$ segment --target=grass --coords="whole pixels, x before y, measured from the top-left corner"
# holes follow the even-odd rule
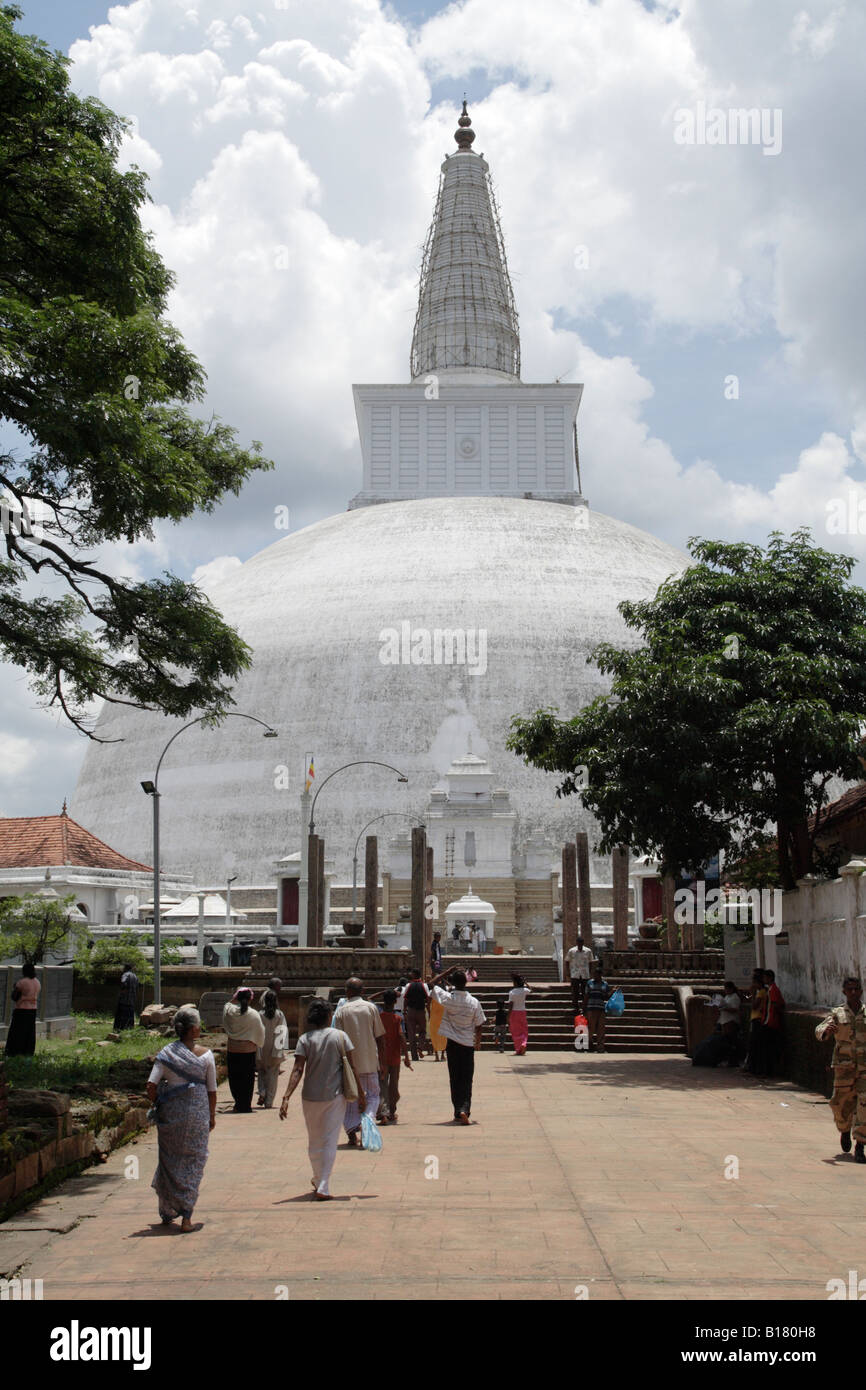
[[[139,1026],[121,1033],[121,1041],[102,1047],[97,1046],[113,1028],[113,1015],[76,1014],[74,1035],[72,1039],[53,1038],[37,1039],[35,1057],[29,1058],[17,1056],[6,1059],[7,1076],[11,1088],[49,1089],[67,1093],[74,1088],[83,1087],[96,1089],[109,1088],[113,1085],[112,1070],[119,1063],[142,1062],[159,1051],[168,1039],[150,1036]],[[137,1069],[128,1065],[117,1069],[124,1077],[117,1076],[113,1083],[125,1089]]]

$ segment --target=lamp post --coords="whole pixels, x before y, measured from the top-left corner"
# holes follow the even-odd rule
[[[352,923],[356,922],[357,875],[358,861],[358,851],[361,839],[368,828],[375,823],[384,818],[404,818],[409,819],[420,825],[420,821],[409,813],[383,813],[369,820],[360,831],[355,843],[353,857],[352,909]]]
[[[408,784],[408,777],[391,765],[377,760],[355,760],[336,769],[324,779],[317,789],[312,801],[308,830],[308,836],[313,835],[315,829],[314,816],[316,803],[321,792],[327,783],[334,776],[350,767],[365,765],[380,766],[397,773],[397,781]],[[301,921],[300,904],[306,902],[308,885],[308,861],[302,844],[301,874],[299,884],[299,946],[303,937],[303,944],[307,945],[306,921]]]
[[[154,927],[154,1003],[161,1004],[160,890],[159,880],[160,862],[159,811],[160,793],[158,789],[159,772],[168,749],[178,736],[187,729],[205,720],[211,716],[202,715],[184,725],[171,736],[160,754],[153,781],[141,781],[142,790],[153,799],[153,903]],[[258,724],[266,730],[262,737],[273,738],[278,736],[276,730],[256,717],[238,712],[227,712],[226,717],[238,717]]]

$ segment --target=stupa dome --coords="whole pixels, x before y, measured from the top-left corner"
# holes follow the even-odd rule
[[[607,687],[588,657],[598,642],[635,643],[616,608],[620,600],[650,597],[663,580],[689,563],[686,556],[643,531],[603,515],[552,502],[488,496],[426,498],[364,507],[327,518],[262,550],[211,591],[214,602],[254,651],[253,665],[235,687],[236,709],[274,724],[279,740],[263,740],[256,724],[229,718],[217,729],[190,728],[173,745],[160,773],[162,862],[165,869],[190,872],[209,885],[237,872],[243,884],[272,882],[274,861],[298,849],[305,754],[315,752],[316,785],[342,764],[366,758],[390,762],[410,777],[406,786],[384,768],[358,766],[335,777],[318,800],[315,825],[342,881],[350,874],[353,845],[365,822],[384,811],[420,812],[457,760],[484,758],[497,785],[508,789],[521,837],[539,828],[557,845],[581,828],[596,833],[577,796],[560,801],[554,795],[557,777],[527,767],[504,747],[511,718],[551,704],[571,716]],[[76,791],[73,815],[133,859],[150,861],[152,809],[139,784],[153,775],[160,752],[182,721],[118,706],[106,706],[99,720],[99,737],[124,741],[90,746]]]

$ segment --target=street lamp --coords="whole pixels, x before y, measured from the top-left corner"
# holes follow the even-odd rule
[[[408,776],[391,765],[377,760],[355,760],[336,769],[324,779],[317,789],[311,804],[307,838],[302,837],[301,858],[301,873],[299,883],[299,920],[298,924],[299,944],[306,943],[306,920],[303,916],[307,901],[309,878],[307,847],[309,843],[309,836],[313,836],[315,827],[314,818],[315,806],[319,795],[329,780],[338,773],[351,767],[363,765],[381,766],[396,773],[398,782],[408,783]],[[304,802],[302,797],[302,812]]]
[[[367,829],[373,824],[384,818],[405,818],[415,821],[418,825],[422,824],[417,818],[409,813],[383,813],[369,820],[359,833],[355,843],[353,858],[352,910],[351,922],[356,923],[357,874],[358,866],[358,851],[361,839]]]
[[[153,898],[154,932],[154,1003],[161,1004],[161,953],[160,930],[160,889],[159,880],[160,862],[159,813],[160,793],[158,789],[159,772],[164,758],[170,746],[179,735],[187,729],[208,719],[210,715],[202,715],[184,725],[173,734],[164,747],[158,761],[153,781],[141,781],[142,790],[153,799]],[[273,727],[253,716],[237,712],[227,712],[226,717],[238,717],[258,724],[265,729],[264,738],[275,738],[279,735]]]

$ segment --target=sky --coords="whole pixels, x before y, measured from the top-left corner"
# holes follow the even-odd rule
[[[153,543],[110,548],[104,563],[138,578],[169,570],[206,586],[278,538],[276,510],[288,506],[293,531],[343,509],[361,483],[351,383],[406,381],[422,243],[464,92],[495,185],[520,321],[524,381],[583,381],[579,427],[583,489],[592,506],[684,547],[693,534],[763,542],[771,530],[810,525],[820,544],[864,558],[856,508],[866,497],[866,362],[862,148],[866,95],[861,72],[866,9],[844,0],[683,0],[679,5],[623,0],[469,0],[453,5],[346,0],[144,0],[113,6],[81,0],[23,0],[24,28],[70,55],[72,85],[133,120],[122,159],[147,171],[151,198],[142,217],[177,280],[168,313],[209,375],[206,410],[235,426],[242,444],[257,438],[276,466],[211,515],[157,528]],[[0,665],[0,815],[53,813],[72,792],[86,746],[81,736],[41,709],[18,668]],[[730,113],[756,110],[755,128]]]

